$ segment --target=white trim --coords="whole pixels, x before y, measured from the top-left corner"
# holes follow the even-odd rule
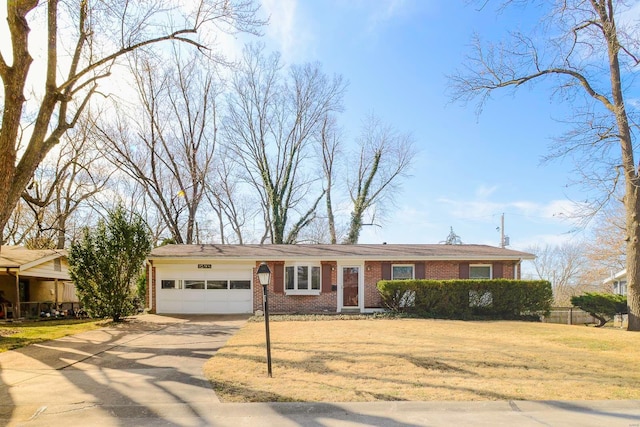
[[[603,281],[602,284],[605,285],[614,281],[623,279],[626,280],[626,275],[627,271],[626,268],[625,268],[608,278]]]
[[[404,263],[400,264],[392,264],[391,267],[391,280],[411,280],[415,279],[415,264],[407,263]],[[395,279],[394,276],[393,271],[394,267],[411,267],[412,271],[412,277],[409,279]]]
[[[301,261],[297,262],[284,263],[284,291],[285,295],[320,295],[322,288],[322,267],[320,261],[314,262],[309,261],[309,262]],[[298,289],[298,283],[297,268],[300,267],[307,267],[308,283],[308,289]],[[294,268],[294,289],[287,289],[287,268],[292,267]],[[319,272],[319,278],[318,289],[312,289],[312,268],[318,268]]]
[[[491,264],[470,264],[469,267],[469,278],[472,279],[473,279],[471,276],[471,268],[476,267],[489,267],[489,276],[488,280],[493,279],[493,265]],[[488,278],[486,278],[481,278],[481,280],[484,280]]]

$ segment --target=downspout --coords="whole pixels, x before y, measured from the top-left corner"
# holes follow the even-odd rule
[[[520,258],[517,263],[515,267],[516,273],[515,279],[520,280],[521,280],[521,268],[522,258]]]

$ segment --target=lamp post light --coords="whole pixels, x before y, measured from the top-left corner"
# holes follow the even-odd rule
[[[266,262],[262,262],[257,270],[257,274],[259,281],[263,288],[263,297],[264,311],[266,335],[267,360],[268,372],[268,377],[272,377],[271,356],[270,342],[269,319],[268,296],[268,286],[270,282],[271,272]]]

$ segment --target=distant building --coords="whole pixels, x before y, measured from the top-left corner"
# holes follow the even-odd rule
[[[603,285],[612,285],[614,294],[626,296],[627,294],[627,288],[626,269],[624,269],[619,272],[603,281]]]

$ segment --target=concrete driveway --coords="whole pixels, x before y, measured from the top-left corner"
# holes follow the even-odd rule
[[[126,324],[67,337],[0,354],[0,425],[50,425],[78,418],[85,425],[90,425],[87,418],[114,419],[109,425],[121,425],[119,419],[146,416],[168,420],[186,417],[195,419],[204,418],[200,412],[219,401],[202,371],[203,364],[245,323],[247,316],[194,316],[186,317],[143,315]]]

